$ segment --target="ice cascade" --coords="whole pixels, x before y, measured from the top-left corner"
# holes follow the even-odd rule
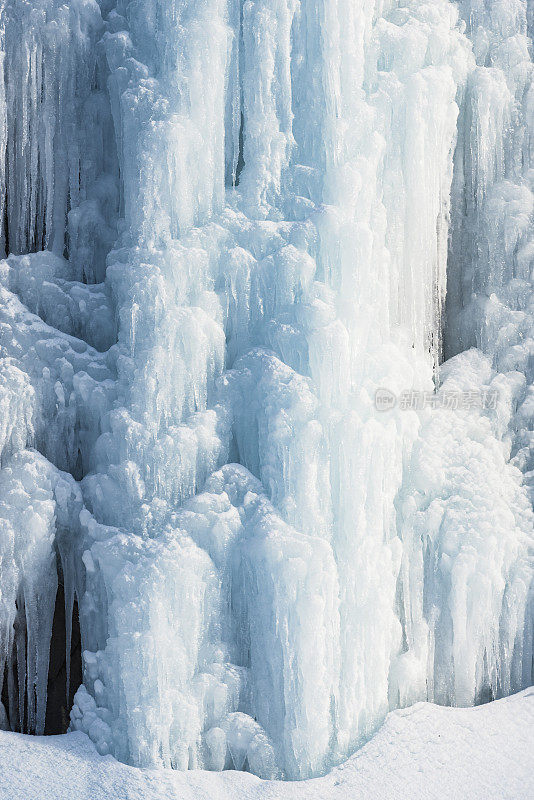
[[[345,759],[374,732],[390,709],[425,699],[468,706],[518,690],[533,680],[534,277],[534,100],[530,3],[522,0],[101,0],[0,0],[0,627],[1,725],[38,734],[45,730],[48,669],[58,582],[65,596],[66,700],[71,680],[72,619],[79,616],[84,676],[70,711],[70,727],[87,733],[100,751],[137,766],[248,770],[262,777],[308,778]]]

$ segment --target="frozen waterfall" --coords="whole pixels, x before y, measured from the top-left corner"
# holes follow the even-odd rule
[[[531,0],[0,0],[0,674],[9,724],[13,730],[44,732],[54,611],[59,584],[65,604],[66,696],[71,728],[87,732],[99,751],[136,766],[249,770],[262,777],[306,778],[324,773],[367,740],[391,708],[425,700],[467,706],[517,691],[533,682],[534,562],[534,83]],[[80,629],[84,677],[70,709],[72,619]]]

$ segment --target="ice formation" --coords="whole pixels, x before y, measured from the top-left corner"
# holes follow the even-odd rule
[[[71,712],[71,727],[89,734],[99,751],[139,766],[249,770],[263,777],[305,778],[323,773],[355,750],[380,724],[388,710],[421,699],[467,706],[532,683],[534,410],[533,195],[534,100],[531,29],[526,0],[178,0],[3,0],[0,6],[0,239],[1,455],[0,486],[0,675],[4,673],[10,727],[40,733],[44,728],[48,661],[58,577],[64,586],[68,672],[73,608],[76,597],[83,647],[83,679]],[[385,412],[376,406],[377,391],[394,398],[425,397],[424,408],[398,401]]]

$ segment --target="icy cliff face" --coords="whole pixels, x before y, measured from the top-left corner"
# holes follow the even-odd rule
[[[525,2],[321,0],[75,0],[3,0],[1,10],[0,171],[4,259],[0,265],[2,404],[0,495],[0,674],[5,670],[10,726],[41,733],[45,721],[48,659],[58,575],[64,586],[68,665],[74,598],[79,610],[85,676],[71,712],[71,725],[88,733],[100,750],[135,765],[248,769],[264,777],[303,778],[326,771],[370,736],[390,708],[420,699],[466,705],[516,690],[532,681],[532,507],[523,478],[532,477],[534,410],[532,391],[532,155],[534,98]],[[438,369],[443,343],[450,360]]]

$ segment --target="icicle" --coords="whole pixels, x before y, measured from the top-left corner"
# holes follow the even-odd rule
[[[90,92],[95,53],[90,49],[101,23],[97,2],[72,3],[70,7],[48,0],[29,3],[24,0],[8,0],[3,11],[2,29],[3,75],[0,103],[0,119],[4,120],[1,126],[0,152],[5,154],[0,181],[7,190],[8,204],[4,212],[10,252],[21,253],[48,247],[61,256],[65,248],[65,228],[68,209],[80,202],[89,188],[88,184],[80,186],[81,160],[86,136],[87,146],[91,147],[91,132],[83,128],[82,112],[83,102]]]
[[[245,4],[243,8],[243,32],[244,54],[243,58],[244,154],[243,191],[253,213],[267,214],[269,203],[275,201],[281,190],[282,173],[288,164],[293,143],[291,97],[291,26],[297,6],[296,0],[276,0],[270,3],[263,0],[254,0]]]

